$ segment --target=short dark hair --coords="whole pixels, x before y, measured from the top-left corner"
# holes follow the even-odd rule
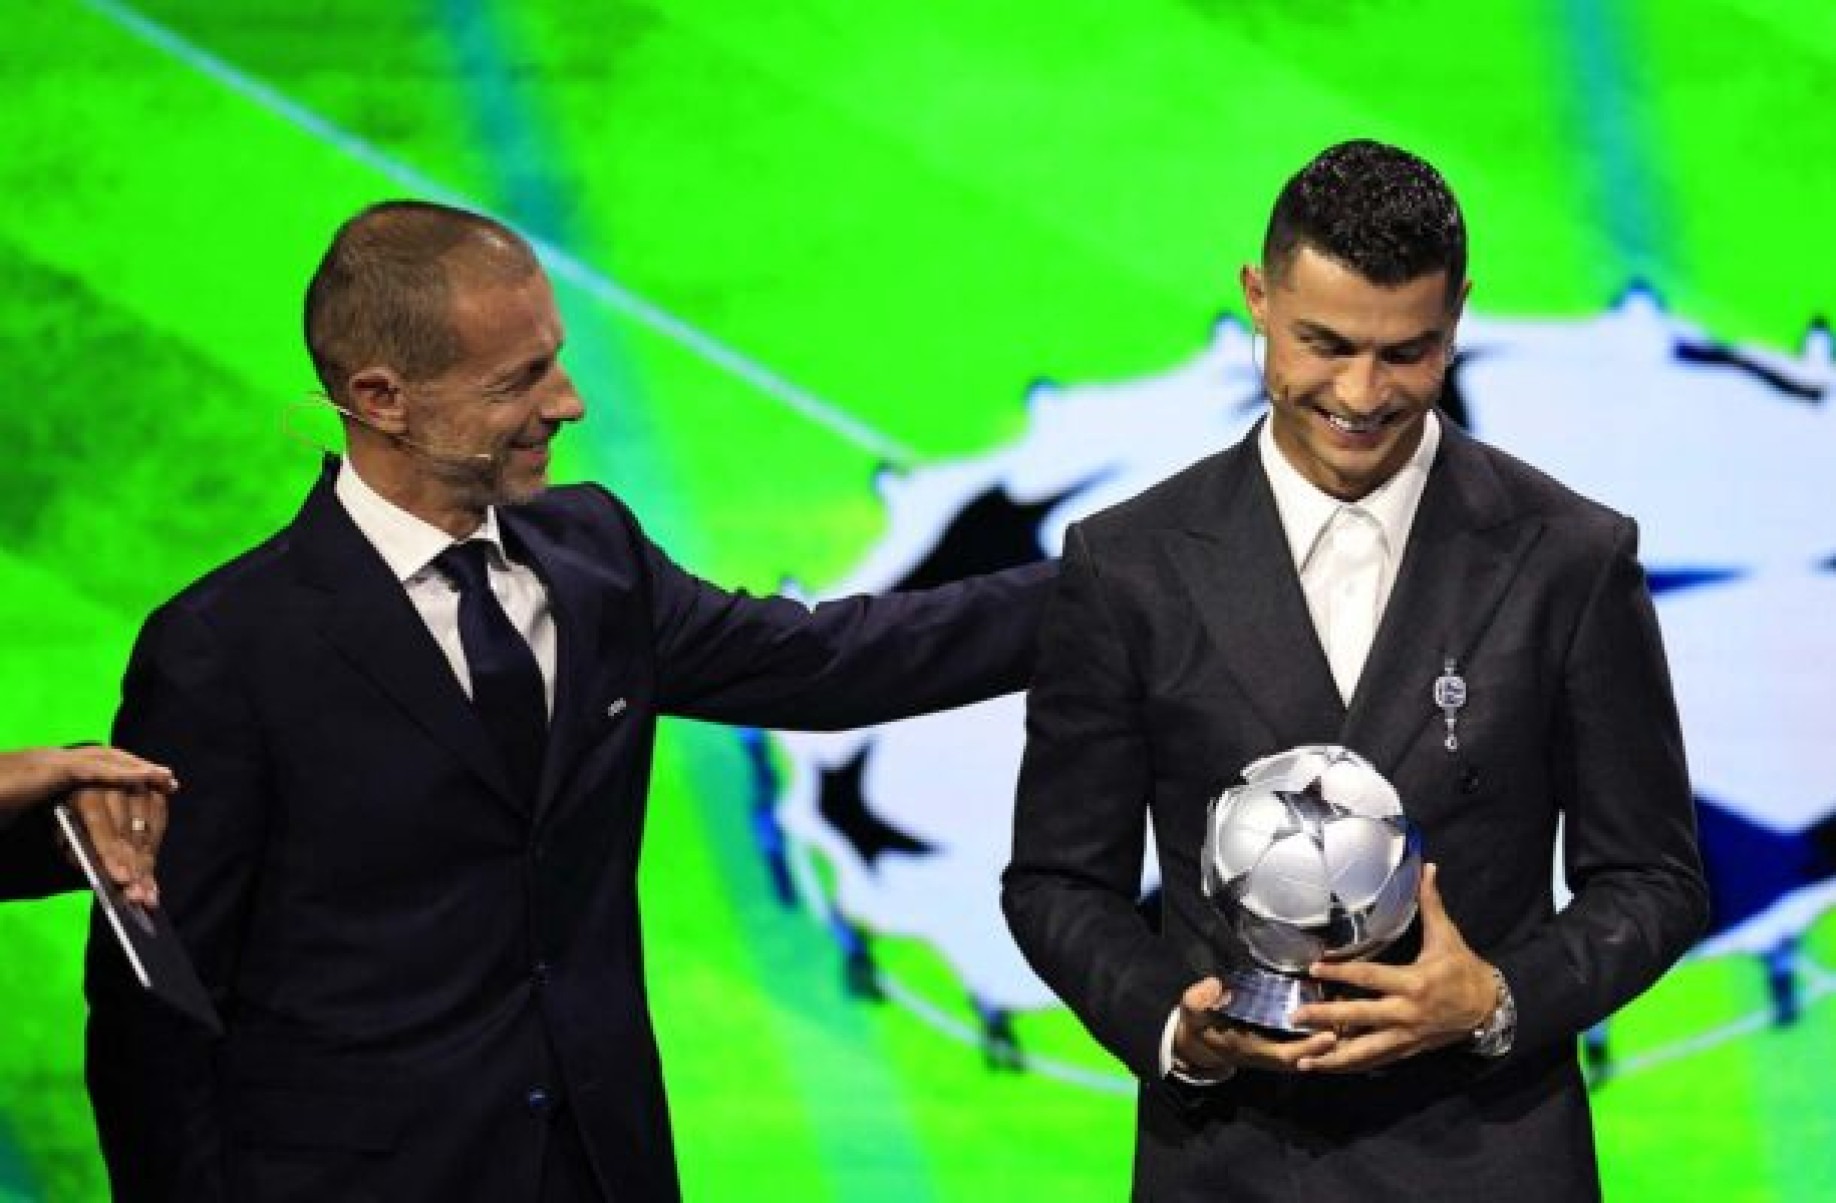
[[[350,373],[372,364],[389,365],[411,380],[426,379],[455,362],[461,352],[450,311],[455,278],[520,280],[540,265],[525,239],[493,218],[445,205],[420,200],[390,200],[367,206],[340,226],[307,287],[304,318],[306,342],[317,374],[327,393],[338,400]]]
[[[1439,172],[1426,161],[1399,148],[1370,140],[1353,140],[1329,147],[1289,179],[1275,202],[1263,246],[1263,268],[1275,278],[1285,271],[1300,247],[1311,247],[1376,284],[1392,287],[1445,270],[1450,305],[1458,299],[1465,280],[1467,250],[1465,225],[1457,200]]]

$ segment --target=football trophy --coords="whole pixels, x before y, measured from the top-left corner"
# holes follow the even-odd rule
[[[1360,959],[1382,951],[1406,930],[1415,916],[1422,861],[1420,834],[1407,818],[1396,790],[1370,763],[1345,747],[1306,745],[1255,762],[1243,770],[1243,783],[1229,788],[1210,805],[1201,860],[1202,890],[1248,954],[1224,973],[1231,997],[1221,1010],[1234,1019],[1280,1036],[1305,1033],[1290,1017],[1296,1007],[1335,996],[1306,972],[1314,962]]]

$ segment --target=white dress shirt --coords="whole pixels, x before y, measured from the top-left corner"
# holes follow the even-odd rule
[[[1390,594],[1442,435],[1437,413],[1427,413],[1418,445],[1410,459],[1377,489],[1352,504],[1334,498],[1306,479],[1276,445],[1269,420],[1264,422],[1258,435],[1258,451],[1322,648],[1326,651],[1342,700],[1349,703]],[[1159,1058],[1162,1077],[1174,1073],[1173,1046],[1180,1014],[1176,1005],[1163,1031]],[[1179,1073],[1188,1082],[1223,1081],[1231,1074],[1202,1079]]]
[[[1441,437],[1439,418],[1432,410],[1425,417],[1421,437],[1411,458],[1381,486],[1354,503],[1341,502],[1307,480],[1277,448],[1269,422],[1262,424],[1257,448],[1318,636],[1334,668],[1342,699],[1349,703],[1372,638],[1385,609]],[[1342,613],[1347,587],[1357,589],[1367,568],[1360,544],[1375,533],[1375,596],[1359,603],[1363,613],[1353,617]],[[1363,648],[1343,646],[1345,640],[1362,641]]]
[[[493,508],[487,509],[483,523],[467,540],[458,540],[382,497],[363,481],[349,461],[343,461],[335,485],[335,494],[358,528],[400,582],[469,697],[472,683],[458,627],[459,591],[431,562],[456,542],[479,540],[489,543],[489,585],[513,625],[529,644],[543,677],[546,703],[551,717],[553,710],[557,637],[546,586],[532,569],[508,558]]]

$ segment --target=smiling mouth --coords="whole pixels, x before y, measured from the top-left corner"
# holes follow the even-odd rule
[[[1358,419],[1347,418],[1330,412],[1316,405],[1311,408],[1336,430],[1348,435],[1365,436],[1375,433],[1393,423],[1399,415],[1396,411],[1388,411]]]

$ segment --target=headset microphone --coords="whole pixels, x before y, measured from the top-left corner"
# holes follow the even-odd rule
[[[341,405],[327,397],[317,395],[309,397],[308,401],[323,404],[355,422],[402,446],[410,452],[435,465],[450,468],[475,472],[486,469],[496,469],[500,457],[490,453],[452,453],[435,449],[402,434],[385,430],[363,415]]]

